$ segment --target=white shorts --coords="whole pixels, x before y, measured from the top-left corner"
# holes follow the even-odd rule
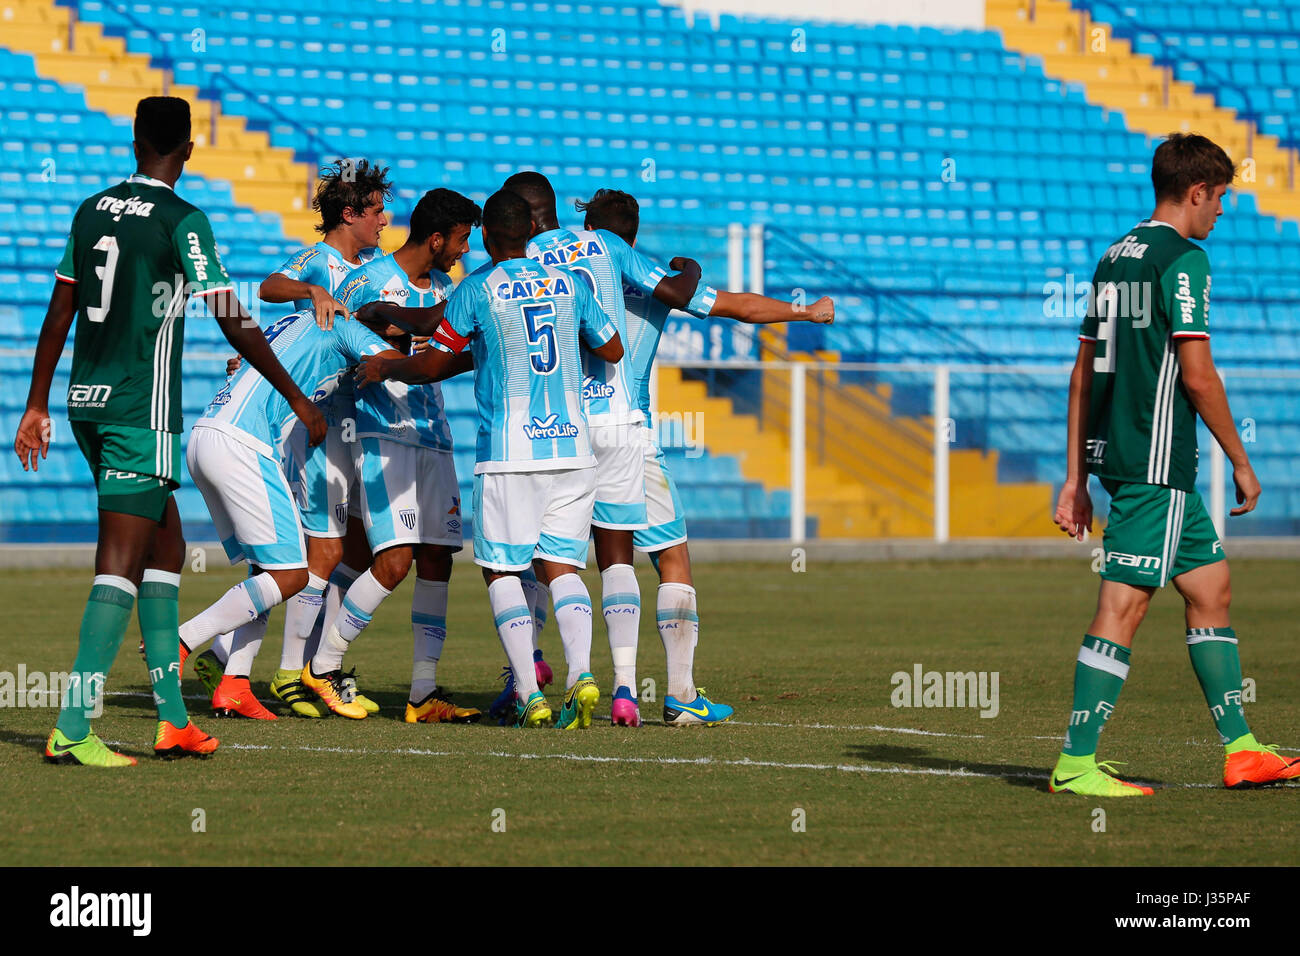
[[[452,453],[373,437],[364,437],[357,443],[362,453],[358,465],[361,514],[372,552],[377,553],[391,546],[424,544],[443,545],[459,551],[463,545],[459,490]]]
[[[344,441],[342,427],[328,427],[326,439],[319,445],[309,448],[306,428],[299,423],[291,432],[284,446],[284,469],[300,513],[305,532],[313,538],[337,538],[345,536],[349,509],[349,494],[355,487],[355,460],[352,445]]]
[[[306,567],[307,561],[303,531],[298,512],[280,464],[219,429],[197,425],[191,432],[187,450],[187,464],[192,478],[203,496],[230,562],[236,564],[244,560],[260,568],[274,570]]]
[[[500,472],[475,475],[473,509],[475,563],[494,570],[518,571],[528,569],[535,557],[584,569],[586,564],[595,491],[595,468],[581,468],[531,472]]]
[[[642,530],[648,527],[645,484],[645,455],[653,444],[650,433],[643,423],[595,426],[589,430],[591,444],[596,460],[596,495],[591,524],[598,527],[621,530]]]
[[[634,548],[652,554],[687,541],[687,534],[684,512],[676,486],[668,469],[664,453],[656,444],[648,447],[644,459],[644,479],[648,528],[634,532]]]

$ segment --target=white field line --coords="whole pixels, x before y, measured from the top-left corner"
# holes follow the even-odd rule
[[[587,763],[758,768],[762,769],[830,771],[843,773],[930,776],[966,778],[1046,780],[1049,773],[1008,772],[1004,773],[973,771],[960,767],[954,769],[932,768],[883,767],[858,764],[792,763],[744,758],[734,759],[710,757],[685,758],[608,756],[570,753],[540,753],[496,751],[443,751],[418,748],[354,748],[301,745],[295,746],[281,746],[228,743],[220,745],[224,750],[271,751],[288,751],[353,755],[398,756],[468,758],[492,758],[522,760],[554,760]],[[1206,783],[1178,783],[1166,785],[1161,789],[1217,789],[1217,785]],[[130,741],[106,740],[106,744],[115,747],[131,746]],[[44,743],[43,738],[25,737],[23,742]]]
[[[1062,735],[996,735],[951,733],[930,731],[922,729],[881,725],[840,725],[816,723],[750,722],[732,720],[725,723],[730,726],[764,727],[797,730],[808,729],[855,732],[870,732],[925,736],[959,739],[994,739],[998,740],[1017,739],[1056,741],[1062,740]],[[1206,746],[1214,742],[1207,738],[1198,740],[1167,741],[1170,745],[1191,746]],[[106,692],[104,696],[113,696],[151,698],[151,694],[140,692]],[[205,695],[184,695],[184,699],[208,701],[209,697]],[[1300,753],[1300,747],[1283,747],[1278,748],[1283,751]],[[603,721],[609,719],[609,714],[593,714],[594,718]]]

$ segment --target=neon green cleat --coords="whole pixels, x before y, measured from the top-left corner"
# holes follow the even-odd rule
[[[322,718],[330,716],[330,710],[317,696],[301,683],[301,670],[281,670],[276,671],[270,682],[271,693],[278,699],[289,704],[295,715],[308,718]]]
[[[556,727],[564,729],[586,728],[590,726],[592,714],[600,695],[597,683],[591,673],[582,673],[572,688],[567,692],[562,709],[555,722]]]
[[[1116,762],[1096,762],[1095,755],[1075,756],[1061,754],[1049,781],[1049,791],[1053,793],[1070,792],[1088,796],[1109,797],[1148,796],[1155,792],[1152,788],[1126,782],[1116,777],[1114,767],[1120,765]]]
[[[109,750],[100,738],[91,730],[81,741],[72,741],[56,728],[50,734],[44,752],[45,761],[57,764],[79,764],[84,766],[115,767],[132,766],[138,764],[135,758]]]
[[[214,695],[224,676],[224,666],[213,650],[209,649],[202,652],[195,657],[193,667],[195,675],[202,685],[209,696]]]
[[[516,702],[516,713],[515,726],[525,728],[533,728],[550,724],[552,717],[552,713],[544,695],[539,691],[531,694],[526,703]]]

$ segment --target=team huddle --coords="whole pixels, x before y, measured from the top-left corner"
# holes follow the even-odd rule
[[[580,231],[560,226],[554,189],[540,172],[517,172],[480,206],[452,189],[432,189],[416,203],[405,244],[387,256],[377,248],[392,187],[383,168],[367,161],[340,163],[321,177],[315,198],[323,240],[294,254],[259,290],[264,301],[291,303],[294,310],[259,330],[234,295],[205,216],[171,190],[192,150],[188,103],[171,97],[142,99],[135,122],[136,175],[83,203],[76,214],[37,351],[31,392],[15,445],[26,469],[48,451],[48,392],[63,341],[77,317],[68,418],[97,483],[101,537],[74,670],[89,695],[99,695],[135,604],[159,717],[154,749],[161,756],[211,754],[218,743],[188,720],[179,681],[189,655],[217,714],[276,719],[250,690],[249,675],[275,605],[285,604],[284,642],[270,692],[299,716],[363,718],[379,710],[344,669],[345,653],[415,564],[410,620],[414,647],[406,722],[471,722],[481,718],[438,685],[453,555],[463,548],[459,488],[439,381],[471,373],[478,416],[473,494],[473,561],[482,568],[491,614],[506,657],[505,686],[491,713],[516,726],[588,727],[601,692],[591,666],[593,603],[581,576],[593,538],[613,667],[612,723],[640,725],[635,666],[642,606],[632,553],[647,552],[660,577],[654,617],[668,657],[664,723],[715,725],[734,714],[693,684],[698,617],[681,502],[650,426],[650,373],[664,323],[673,309],[752,322],[834,321],[834,304],[826,298],[804,307],[758,295],[720,292],[703,283],[697,262],[679,257],[662,267],[634,248],[639,217],[635,198],[603,189],[577,208],[586,216]],[[247,562],[250,576],[189,621],[178,622],[178,597],[184,545],[174,499],[180,465],[180,359],[187,297],[200,295],[240,357],[190,433],[186,461],[231,563]],[[44,751],[51,761],[115,767],[136,762],[107,748],[89,726],[84,700],[66,701]],[[554,714],[543,690],[555,679],[537,641],[552,611],[568,669],[562,704]],[[450,275],[477,227],[491,261],[454,285]],[[158,281],[175,285],[158,309]]]

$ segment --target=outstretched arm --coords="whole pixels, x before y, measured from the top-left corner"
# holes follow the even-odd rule
[[[753,293],[735,293],[719,291],[709,315],[733,319],[751,324],[767,324],[796,321],[808,321],[820,324],[832,324],[835,316],[834,301],[828,296],[824,296],[808,307]]]
[[[1084,340],[1080,344],[1074,367],[1071,374],[1068,409],[1067,476],[1060,493],[1054,516],[1055,523],[1063,531],[1081,541],[1092,526],[1093,511],[1088,488],[1088,473],[1086,451],[1090,397],[1096,341]]]
[[[51,426],[48,408],[49,393],[53,377],[76,313],[76,284],[64,281],[56,281],[39,337],[26,407],[17,430],[14,448],[25,470],[39,470],[39,460],[48,456]]]
[[[356,317],[366,323],[386,323],[422,337],[432,336],[443,320],[446,307],[446,300],[434,306],[421,308],[404,307],[391,303],[376,300],[365,305],[357,310]]]
[[[326,424],[322,413],[301,391],[277,359],[260,328],[246,312],[232,290],[227,289],[205,296],[208,307],[216,319],[228,342],[279,392],[288,400],[290,407],[307,428],[310,445],[315,446],[325,438]]]
[[[685,309],[694,295],[701,277],[701,268],[695,260],[682,257],[675,257],[669,262],[669,267],[677,271],[676,275],[666,276],[658,282],[653,292],[655,298],[674,309]]]
[[[262,281],[257,295],[266,302],[278,303],[309,299],[315,312],[317,323],[322,329],[331,330],[336,313],[346,318],[350,315],[349,310],[339,302],[323,287],[315,284],[293,279],[280,273],[273,273]]]
[[[1224,388],[1213,362],[1208,338],[1176,338],[1182,383],[1192,404],[1233,466],[1233,475],[1238,506],[1230,511],[1231,515],[1238,516],[1254,510],[1261,492],[1261,486],[1250,462],[1233,420]]]
[[[357,368],[356,383],[360,387],[390,379],[412,384],[425,384],[440,381],[473,367],[472,355],[455,354],[434,346],[411,356],[403,356],[395,352],[363,357]]]

